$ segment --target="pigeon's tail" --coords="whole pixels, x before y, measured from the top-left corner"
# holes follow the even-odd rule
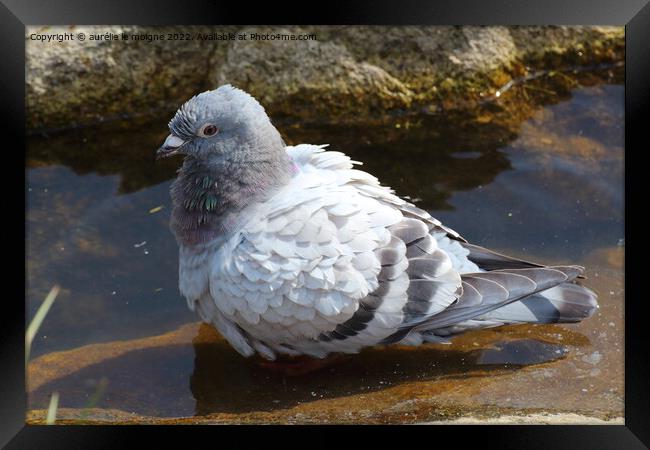
[[[596,293],[576,283],[576,278],[582,275],[583,268],[578,266],[564,266],[562,267],[551,267],[494,271],[463,275],[464,291],[457,304],[426,323],[418,327],[423,339],[435,341],[439,337],[452,335],[473,329],[492,327],[509,324],[532,323],[565,323],[578,322],[593,315],[598,307]],[[493,290],[495,282],[499,282],[501,288],[507,288],[507,300],[499,299],[493,300],[499,291]],[[526,292],[517,283],[526,279],[536,281],[536,289]]]
[[[593,315],[598,307],[596,294],[588,288],[572,283],[563,283],[559,285],[494,310],[482,317],[507,323],[570,323],[579,322]]]

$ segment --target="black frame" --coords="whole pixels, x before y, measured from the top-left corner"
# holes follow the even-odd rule
[[[14,146],[4,145],[3,157],[14,156],[17,167],[24,164],[24,155],[14,150],[25,147],[25,82],[24,26],[34,24],[130,24],[149,25],[251,23],[284,24],[326,24],[439,25],[448,24],[482,25],[605,24],[626,26],[626,85],[625,89],[626,189],[626,297],[625,426],[475,426],[471,431],[489,447],[514,448],[617,448],[646,448],[650,443],[650,370],[648,366],[649,344],[641,304],[647,300],[637,295],[643,292],[642,279],[631,274],[639,270],[642,220],[630,221],[634,195],[643,193],[639,172],[643,166],[639,154],[647,150],[648,140],[643,133],[647,123],[650,94],[650,5],[647,0],[570,0],[518,1],[444,0],[428,3],[402,0],[398,2],[376,1],[371,4],[355,1],[336,6],[327,2],[303,2],[296,5],[268,2],[269,11],[245,2],[219,3],[215,0],[176,1],[168,0],[119,0],[111,1],[67,0],[54,3],[44,0],[3,0],[0,10],[0,48],[2,64],[0,90],[3,136],[15,135]],[[28,426],[24,423],[26,407],[24,353],[25,307],[16,300],[20,296],[5,296],[3,308],[12,307],[0,331],[0,357],[2,372],[0,387],[0,444],[9,448],[113,448],[132,443],[137,434],[150,440],[151,432],[167,431],[184,432],[188,427],[132,427],[68,426],[60,427]],[[466,426],[408,430],[427,433],[427,445],[439,445],[446,438],[455,438],[459,443],[466,442]],[[2,180],[14,188],[25,181],[24,173],[13,168],[3,170]],[[219,433],[209,441],[213,446],[225,441],[228,427],[199,427],[190,429]],[[293,439],[310,447],[323,428],[306,427],[311,432],[306,441]],[[15,201],[15,210],[21,210],[20,197],[11,194],[4,197]],[[7,281],[21,278],[5,276],[5,286],[15,285]],[[307,10],[318,12],[310,18],[304,15]],[[15,270],[20,271],[19,264],[10,264]]]

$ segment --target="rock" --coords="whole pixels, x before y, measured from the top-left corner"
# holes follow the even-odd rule
[[[624,27],[439,27],[423,26],[391,27],[366,26],[256,27],[155,27],[77,26],[71,27],[28,27],[26,34],[26,88],[28,129],[33,131],[86,125],[124,116],[130,117],[174,110],[192,95],[228,82],[243,88],[260,99],[272,116],[309,121],[351,122],[409,111],[471,108],[514,78],[527,74],[530,69],[554,69],[624,61]],[[87,39],[47,42],[32,40],[32,34],[71,33],[75,36],[83,32]],[[250,39],[277,33],[289,36],[316,36],[312,39]],[[215,39],[215,33],[231,33],[233,39]],[[169,40],[169,34],[190,37],[183,40]]]
[[[603,419],[574,413],[550,414],[546,413],[540,414],[539,413],[524,415],[506,415],[494,418],[476,417],[467,417],[446,421],[425,422],[421,424],[431,425],[435,424],[442,425],[483,425],[490,424],[494,425],[517,424],[527,424],[564,425],[624,425],[624,417],[615,417]]]
[[[177,107],[180,99],[188,97],[208,88],[205,84],[210,52],[215,50],[204,41],[185,41],[179,46],[178,41],[158,40],[149,42],[145,40],[91,40],[91,36],[120,35],[125,32],[129,35],[178,33],[186,30],[181,27],[168,27],[144,28],[120,26],[76,27],[28,27],[26,34],[26,96],[28,128],[65,128],[100,122],[125,115],[133,116],[161,109],[165,110]],[[77,40],[47,43],[29,39],[34,34],[67,33],[83,33],[88,37],[83,41]]]
[[[228,49],[226,60],[221,66],[214,65],[210,77],[214,86],[229,83],[242,88],[253,95],[275,115],[294,116],[337,116],[354,112],[367,115],[397,108],[408,108],[414,94],[400,81],[392,76],[382,68],[364,61],[357,61],[344,45],[330,41],[299,41],[291,46],[284,41],[273,40],[256,42],[236,41]],[[272,30],[264,28],[248,28],[241,31],[248,34],[256,33],[265,34]],[[282,34],[301,33],[298,29],[275,29]]]
[[[516,57],[524,61],[528,60],[532,62],[543,60],[549,62],[552,57],[560,58],[564,57],[565,61],[572,61],[578,64],[584,64],[590,59],[611,58],[616,52],[622,57],[623,47],[624,31],[621,27],[601,26],[576,26],[568,27],[564,26],[526,27],[511,27],[509,30],[516,48]]]

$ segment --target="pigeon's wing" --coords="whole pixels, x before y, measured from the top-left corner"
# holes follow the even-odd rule
[[[467,259],[474,263],[479,269],[487,271],[512,269],[535,268],[540,268],[545,267],[544,265],[524,260],[511,257],[477,245],[472,244],[465,242],[461,242],[462,247],[469,251],[467,255]],[[585,278],[581,273],[577,278]]]
[[[444,225],[438,220],[433,217],[426,211],[397,196],[390,187],[382,186],[377,178],[364,171],[353,169],[352,163],[362,165],[361,161],[353,161],[343,153],[323,150],[327,145],[320,146],[306,145],[299,145],[294,147],[287,147],[290,154],[297,165],[301,167],[307,167],[312,166],[321,169],[327,169],[335,171],[349,184],[354,186],[363,194],[391,205],[400,210],[403,216],[419,220],[425,223],[431,233],[441,232],[450,239],[464,243],[468,243],[458,232]]]
[[[416,217],[427,213],[411,208],[369,174],[352,168],[352,161],[342,153],[322,151],[319,147],[303,145],[288,149],[298,172],[289,185],[268,201],[247,212],[248,219],[215,259],[210,276],[210,292],[220,312],[249,336],[253,347],[260,346],[272,357],[274,352],[299,353],[322,356],[330,352],[355,352],[366,346],[377,344],[408,323],[414,324],[445,309],[456,300],[461,283],[460,276],[447,253],[439,248],[432,230],[445,237],[449,232],[429,217]]]
[[[514,258],[485,248],[477,245],[466,243],[462,243],[463,247],[469,250],[468,259],[475,263],[480,268],[487,271],[493,270],[531,268],[536,267],[545,267],[542,265]]]

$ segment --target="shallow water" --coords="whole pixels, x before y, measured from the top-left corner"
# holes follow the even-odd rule
[[[169,187],[180,159],[153,163],[153,152],[164,139],[168,116],[138,124],[116,123],[49,136],[30,137],[27,158],[27,227],[28,319],[32,317],[52,285],[60,283],[62,290],[33,343],[29,382],[30,409],[46,409],[51,391],[60,391],[60,408],[101,408],[161,417],[178,417],[209,414],[214,420],[307,422],[317,420],[382,422],[428,420],[446,410],[457,414],[478,409],[580,411],[609,416],[623,415],[623,86],[617,83],[572,89],[569,95],[531,110],[529,118],[513,127],[500,126],[483,117],[468,121],[428,115],[395,119],[391,124],[371,127],[313,126],[304,128],[295,123],[277,124],[287,143],[325,143],[364,163],[364,168],[471,241],[534,261],[586,265],[587,285],[598,292],[601,308],[593,318],[576,325],[518,326],[469,333],[448,346],[429,345],[416,349],[397,347],[367,350],[323,372],[301,378],[284,378],[240,357],[207,327],[184,327],[160,344],[145,338],[165,334],[197,321],[177,291],[177,247],[168,227],[170,208]],[[124,351],[101,357],[106,348],[97,345],[70,354],[54,353],[87,345],[135,339]]]

